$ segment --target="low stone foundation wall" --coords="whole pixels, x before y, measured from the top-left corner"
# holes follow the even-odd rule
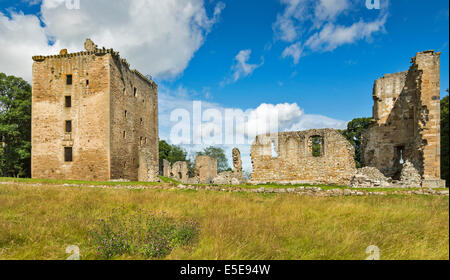
[[[257,189],[252,189],[236,187],[210,186],[204,186],[182,185],[175,186],[167,185],[145,186],[131,185],[133,186],[114,186],[92,185],[67,184],[59,185],[54,185],[35,183],[0,182],[0,187],[3,185],[24,185],[32,187],[54,186],[55,187],[73,187],[77,188],[84,187],[88,188],[115,189],[146,190],[180,190],[203,191],[232,192],[250,193],[271,194],[297,195],[319,197],[359,196],[382,196],[394,194],[395,195],[424,195],[449,196],[449,190],[441,191],[433,189],[410,190],[392,191],[388,192],[382,191],[372,191],[348,189],[339,188],[335,189],[325,190],[319,187],[272,188],[266,188],[262,187]]]

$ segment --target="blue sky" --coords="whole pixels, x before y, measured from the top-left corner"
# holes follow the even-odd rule
[[[448,1],[433,1],[433,6],[422,1],[396,0],[390,2],[388,19],[385,26],[386,31],[373,35],[370,41],[364,40],[341,46],[330,52],[317,52],[302,57],[296,66],[290,59],[283,59],[281,54],[286,44],[273,39],[272,25],[283,8],[278,1],[228,1],[220,21],[211,33],[203,46],[191,61],[189,66],[179,78],[169,84],[172,86],[181,85],[201,92],[204,87],[209,87],[211,94],[210,100],[217,102],[226,106],[236,106],[237,99],[240,107],[253,108],[264,102],[272,103],[297,102],[307,113],[318,114],[325,114],[330,117],[345,120],[363,116],[371,116],[372,101],[371,94],[374,80],[386,73],[393,73],[406,70],[410,67],[410,59],[419,51],[433,49],[441,52],[441,86],[443,90],[449,87],[448,83],[448,44],[449,40]],[[229,74],[233,58],[242,49],[252,49],[251,63],[259,63],[264,56],[264,65],[257,69],[249,76],[227,86],[220,87],[220,82]],[[372,17],[380,11],[362,11],[360,18]],[[267,50],[269,44],[271,48]]]
[[[57,53],[63,47],[75,52],[81,50],[85,38],[90,37],[100,46],[113,47],[137,69],[145,74],[151,74],[160,86],[160,137],[170,141],[170,132],[175,123],[169,118],[175,108],[184,108],[192,112],[192,100],[202,101],[205,108],[216,108],[222,111],[229,107],[247,110],[262,119],[275,112],[282,114],[285,120],[282,130],[330,127],[342,129],[347,121],[357,117],[370,117],[372,108],[372,88],[374,80],[386,74],[407,70],[416,52],[433,49],[441,52],[441,96],[445,95],[445,89],[449,87],[449,2],[444,0],[427,1],[413,0],[380,0],[380,9],[367,9],[365,0],[227,0],[168,0],[164,1],[148,0],[90,0],[80,0],[80,9],[68,9],[65,0],[33,0],[11,1],[0,0],[0,72],[31,79],[31,55]],[[249,156],[249,145],[241,146],[244,156]],[[205,145],[187,148],[194,152]],[[243,164],[249,166],[248,158]]]

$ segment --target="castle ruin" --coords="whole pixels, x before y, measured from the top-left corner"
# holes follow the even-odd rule
[[[72,53],[62,50],[59,55],[41,56],[34,56],[32,87],[32,178],[89,180],[104,181],[118,179],[137,181],[158,181],[158,85],[135,70],[131,70],[125,59],[120,58],[119,53],[112,49],[98,48],[89,38],[85,44],[85,51]]]
[[[356,165],[354,159],[354,148],[338,131],[331,129],[317,129],[315,130],[293,132],[284,132],[272,135],[261,135],[256,137],[251,149],[251,155],[253,168],[253,172],[250,183],[254,184],[267,183],[295,184],[304,183],[316,183],[329,184],[348,185],[356,170]]]
[[[445,187],[445,181],[441,180],[440,171],[440,53],[432,51],[418,52],[412,60],[412,65],[408,71],[387,75],[375,81],[373,92],[374,105],[373,110],[374,124],[363,135],[361,151],[362,151],[362,162],[364,166],[378,168],[385,176],[399,181],[404,164],[408,162],[416,169],[422,178],[422,187]]]

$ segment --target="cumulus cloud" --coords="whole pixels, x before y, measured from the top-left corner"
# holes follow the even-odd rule
[[[31,72],[32,56],[38,54],[44,55],[56,52],[59,46],[59,42],[53,46],[49,46],[45,32],[40,26],[39,19],[32,15],[25,15],[21,13],[12,13],[10,18],[4,15],[0,11],[0,72],[4,72],[9,75],[13,75],[21,77],[31,82]]]
[[[257,135],[287,131],[296,131],[317,128],[329,128],[342,129],[346,127],[347,121],[334,119],[326,116],[307,114],[297,103],[261,104],[255,108],[244,110],[238,108],[226,107],[216,103],[203,101],[195,101],[191,96],[199,96],[197,92],[191,91],[183,87],[172,88],[160,85],[160,108],[159,112],[160,130],[160,138],[174,144],[180,144],[192,155],[210,145],[219,146],[225,149],[229,160],[232,148],[237,147],[241,150],[244,168],[251,171],[250,150],[251,144]],[[184,130],[185,134],[174,135],[173,131]],[[196,117],[201,122],[195,122]],[[193,109],[197,107],[200,111]]]
[[[0,12],[0,71],[20,76],[30,80],[31,76],[31,55],[55,53],[61,48],[67,48],[71,51],[81,51],[85,38],[91,38],[97,45],[116,49],[130,62],[133,67],[146,74],[152,75],[161,79],[173,77],[181,73],[185,69],[195,53],[203,44],[207,35],[218,20],[221,13],[225,6],[221,1],[217,3],[212,15],[207,15],[203,0],[167,0],[163,1],[153,0],[115,0],[113,5],[110,0],[81,1],[80,9],[67,9],[65,0],[43,0],[41,4],[41,13],[40,18],[34,15],[26,15],[12,12],[9,18]],[[54,42],[50,47],[49,41]],[[42,27],[40,20],[44,23]]]
[[[384,27],[387,20],[387,10],[389,5],[389,1],[383,1],[383,5],[377,17],[373,19],[365,20],[360,19],[351,23],[353,17],[353,13],[360,13],[365,7],[365,1],[343,0],[279,0],[285,7],[284,11],[277,15],[277,19],[273,25],[274,35],[275,39],[289,44],[284,50],[282,54],[283,58],[291,57],[296,65],[300,58],[305,54],[305,50],[309,52],[324,51],[331,51],[342,45],[354,43],[359,40],[369,40],[373,34],[385,31]],[[345,24],[339,22],[345,19]]]

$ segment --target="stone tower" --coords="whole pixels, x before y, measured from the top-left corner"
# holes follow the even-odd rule
[[[399,179],[403,164],[408,161],[412,163],[422,177],[422,187],[443,187],[446,183],[440,177],[440,53],[432,51],[424,51],[416,54],[408,71],[387,75],[375,81],[373,92],[374,103],[373,112],[374,123],[370,129],[363,134],[362,151],[362,157],[363,165],[376,167],[386,176]]]
[[[145,77],[136,70],[131,70],[125,59],[121,59],[118,52],[111,49],[99,49],[89,38],[85,44],[85,51],[72,53],[62,50],[59,55],[41,56],[34,56],[32,87],[32,177],[50,179],[100,180],[124,179],[135,181],[156,181],[158,174],[158,89],[157,84]]]

